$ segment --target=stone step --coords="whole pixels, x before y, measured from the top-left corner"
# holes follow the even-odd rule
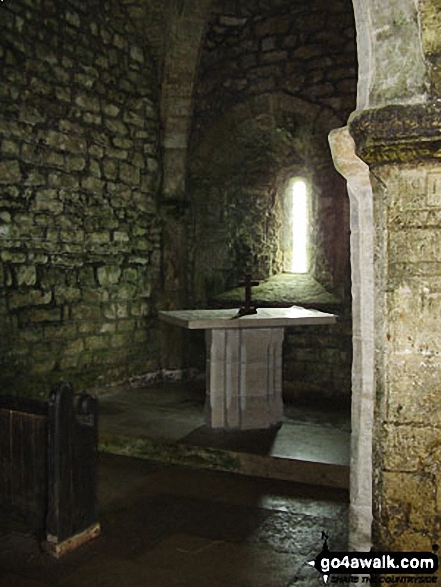
[[[230,472],[251,476],[303,483],[320,486],[348,489],[349,485],[349,465],[345,462],[346,458],[333,460],[339,460],[344,462],[322,462],[318,460],[299,457],[278,456],[273,454],[254,454],[233,448],[209,446],[203,446],[181,442],[171,443],[140,435],[132,435],[127,433],[107,431],[103,430],[100,434],[99,441],[99,450],[108,453],[134,457],[191,468]]]

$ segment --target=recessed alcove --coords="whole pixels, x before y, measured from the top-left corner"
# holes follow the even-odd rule
[[[259,305],[299,305],[332,311],[340,316],[340,321],[336,326],[287,329],[284,345],[284,384],[292,395],[315,394],[319,397],[350,397],[351,381],[351,310],[349,248],[349,202],[345,182],[334,169],[327,138],[329,130],[342,124],[333,108],[309,100],[307,96],[294,96],[275,88],[271,92],[249,93],[240,101],[233,101],[214,118],[209,117],[209,96],[204,93],[205,84],[213,73],[208,69],[204,70],[204,52],[196,89],[195,112],[188,161],[188,196],[190,205],[188,243],[189,259],[188,308],[200,308],[241,306],[244,292],[236,289],[247,273],[263,284],[252,290]],[[306,214],[303,223],[306,258],[301,273],[293,273],[293,186],[301,179],[306,185]],[[205,372],[205,349],[203,334],[191,333],[188,337],[183,359],[186,366]]]

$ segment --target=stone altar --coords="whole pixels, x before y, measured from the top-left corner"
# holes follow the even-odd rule
[[[285,327],[302,325],[331,324],[336,322],[336,315],[314,310],[293,306],[289,308],[259,308],[255,314],[240,316],[237,309],[164,311],[159,312],[159,318],[167,323],[190,329],[204,329],[206,333],[207,361],[207,395],[205,411],[207,425],[213,428],[230,429],[266,429],[280,424],[283,419],[282,378],[282,346]]]

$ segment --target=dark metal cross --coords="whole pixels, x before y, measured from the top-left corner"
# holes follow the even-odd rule
[[[244,281],[238,284],[241,287],[245,287],[245,303],[239,310],[238,316],[257,314],[257,307],[252,304],[252,292],[251,287],[259,285],[259,282],[252,280],[250,275],[247,274]]]

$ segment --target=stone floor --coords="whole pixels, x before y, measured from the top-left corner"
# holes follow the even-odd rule
[[[334,401],[311,397],[307,400],[293,399],[285,404],[285,416],[282,428],[265,431],[255,431],[225,432],[212,430],[204,425],[204,414],[205,388],[203,383],[177,383],[133,390],[121,389],[100,397],[100,450],[118,454],[141,457],[175,464],[219,470],[334,487],[347,488],[349,477],[350,414],[348,405],[341,405]]]
[[[316,587],[324,584],[317,572],[306,564],[322,549],[321,532],[330,534],[330,550],[344,550],[346,546],[347,492],[266,479],[259,479],[225,473],[172,467],[137,459],[100,454],[99,473],[99,496],[102,536],[58,561],[39,551],[35,538],[18,535],[0,536],[0,585],[7,587],[294,587]]]

